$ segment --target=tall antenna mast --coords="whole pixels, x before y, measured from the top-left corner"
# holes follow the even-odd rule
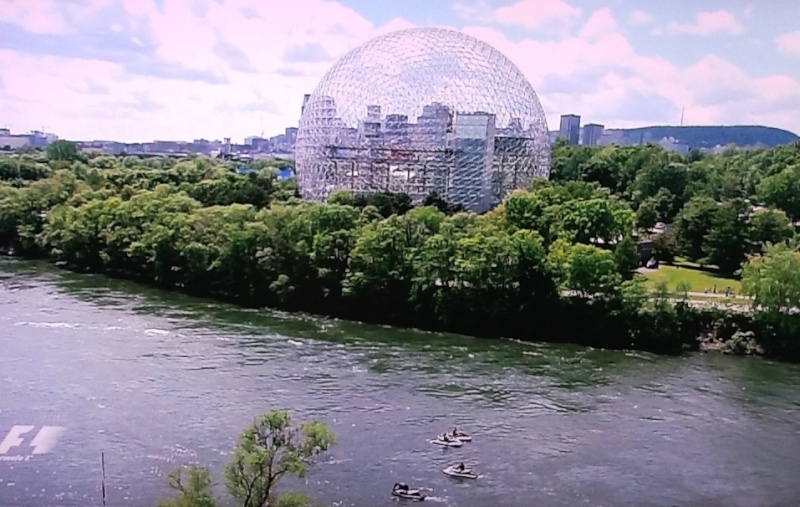
[[[681,117],[680,122],[680,126],[683,126],[684,121],[684,117],[685,107],[682,107]]]

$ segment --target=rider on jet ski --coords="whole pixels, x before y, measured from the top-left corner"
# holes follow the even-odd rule
[[[393,489],[396,491],[408,492],[409,488],[407,484],[401,483],[395,483]]]
[[[457,470],[460,472],[464,472],[465,470],[465,466],[463,462],[461,462],[457,468],[456,466],[456,470]]]

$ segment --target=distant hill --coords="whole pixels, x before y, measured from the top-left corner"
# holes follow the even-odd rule
[[[632,129],[622,129],[627,141],[634,144],[652,142],[671,137],[687,144],[692,148],[710,148],[734,144],[740,147],[756,146],[771,147],[788,144],[800,141],[798,135],[783,129],[761,126],[652,126]]]

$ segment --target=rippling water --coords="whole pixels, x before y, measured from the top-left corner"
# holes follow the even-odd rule
[[[100,453],[105,452],[108,506],[154,505],[171,494],[164,486],[165,473],[179,464],[209,464],[219,473],[241,431],[257,414],[275,407],[288,408],[299,418],[321,417],[338,433],[340,441],[302,484],[286,482],[326,502],[344,506],[397,505],[388,493],[396,480],[432,489],[433,501],[450,506],[793,506],[800,497],[800,367],[712,355],[672,358],[574,347],[475,339],[251,310],[155,290],[98,276],[69,274],[43,264],[0,260],[0,439],[15,425],[36,425],[21,445],[0,456],[0,506],[101,505]],[[67,428],[50,454],[33,455],[28,461],[3,461],[3,457],[30,455],[30,440],[41,425]],[[458,449],[440,449],[427,440],[455,424],[475,434],[475,441]],[[483,474],[477,481],[459,482],[440,473],[446,465],[463,460]]]

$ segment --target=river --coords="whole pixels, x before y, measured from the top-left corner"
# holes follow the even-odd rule
[[[297,419],[320,418],[339,435],[339,444],[321,459],[304,482],[289,478],[282,486],[306,491],[326,505],[369,507],[398,505],[388,492],[396,481],[429,488],[434,504],[467,507],[506,506],[793,506],[800,497],[800,366],[706,354],[667,358],[640,353],[596,350],[576,346],[484,340],[245,309],[93,275],[72,274],[42,263],[0,260],[0,439],[19,425],[34,426],[0,456],[0,506],[101,506],[101,451],[105,457],[107,506],[153,506],[170,496],[164,477],[171,468],[188,463],[209,464],[222,484],[221,470],[243,428],[269,408],[287,408]],[[427,440],[455,424],[471,432],[476,439],[459,449],[440,449]],[[483,477],[460,483],[440,473],[443,467],[459,460],[473,465]],[[51,433],[49,453],[33,454],[33,439],[44,426]]]

